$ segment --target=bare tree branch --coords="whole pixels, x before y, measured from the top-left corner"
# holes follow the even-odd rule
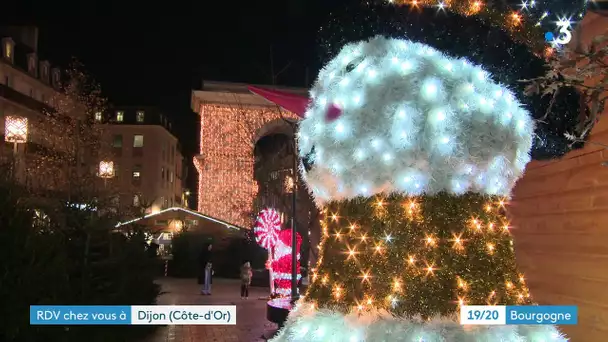
[[[538,120],[543,121],[552,114],[553,104],[560,88],[570,86],[581,90],[581,101],[589,108],[588,115],[584,109],[579,119],[579,124],[575,132],[570,132],[578,140],[582,140],[591,130],[598,121],[605,108],[606,101],[608,96],[604,96],[608,90],[608,64],[606,60],[608,56],[608,33],[594,37],[589,47],[582,46],[580,39],[577,45],[573,47],[567,47],[563,55],[555,55],[549,62],[550,70],[543,76],[531,79],[520,80],[526,84],[526,95],[539,94],[543,96],[552,95],[551,101],[544,116]]]

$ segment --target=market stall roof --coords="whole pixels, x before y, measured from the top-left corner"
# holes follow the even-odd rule
[[[173,207],[158,211],[130,220],[122,222],[117,223],[115,227],[118,228],[127,225],[132,224],[145,219],[151,218],[158,215],[169,212],[181,212],[204,219],[223,225],[228,229],[233,230],[239,230],[243,228],[236,226],[229,223],[203,214],[199,212],[184,208],[178,207]]]

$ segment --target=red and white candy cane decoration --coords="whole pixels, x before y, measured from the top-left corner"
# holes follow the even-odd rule
[[[274,209],[268,208],[261,211],[258,216],[254,228],[254,232],[257,243],[265,249],[270,250],[277,242],[278,238],[278,234],[281,229],[281,221],[279,213]]]

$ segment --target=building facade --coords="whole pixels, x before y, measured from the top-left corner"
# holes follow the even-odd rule
[[[65,153],[71,147],[65,134],[60,134],[56,128],[57,123],[65,124],[66,130],[77,121],[87,119],[83,112],[81,117],[65,117],[56,110],[58,101],[64,97],[61,88],[62,74],[60,68],[53,66],[38,54],[38,30],[34,27],[0,27],[0,120],[2,147],[0,155],[3,164],[15,160],[19,161],[13,171],[18,175],[17,179],[34,187],[46,188],[52,190],[60,190],[59,177],[51,177],[57,175],[65,176],[66,166],[47,163],[41,168],[41,160],[53,153]],[[14,139],[17,132],[20,139]],[[10,132],[10,128],[16,131]]]
[[[186,166],[178,139],[174,133],[171,121],[161,112],[155,108],[145,107],[114,107],[106,113],[95,113],[94,122],[104,124],[104,135],[112,150],[111,156],[114,174],[112,180],[117,187],[124,189],[132,189],[132,195],[123,195],[120,199],[121,207],[126,206],[143,207],[148,212],[157,212],[168,208],[184,206]]]

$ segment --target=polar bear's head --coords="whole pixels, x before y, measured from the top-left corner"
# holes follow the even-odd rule
[[[528,162],[534,126],[531,116],[506,87],[495,83],[487,72],[463,59],[451,58],[428,46],[406,40],[377,37],[369,41],[346,45],[321,71],[311,92],[311,102],[300,125],[298,134],[299,152],[304,161],[303,172],[306,181],[318,202],[384,193],[397,192],[413,195],[446,191],[458,194],[469,191],[507,196]]]

